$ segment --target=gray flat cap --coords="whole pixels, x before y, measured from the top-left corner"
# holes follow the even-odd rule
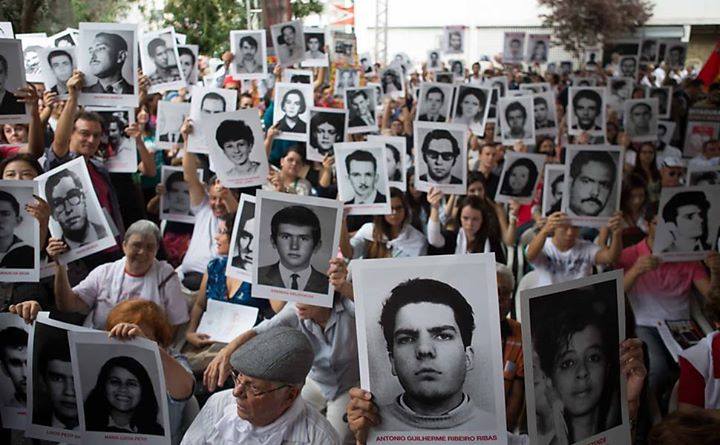
[[[290,327],[274,327],[263,333],[259,334],[247,342],[231,355],[230,362],[232,368],[245,375],[250,377],[290,384],[303,384],[314,360],[314,352],[310,343],[303,333]]]

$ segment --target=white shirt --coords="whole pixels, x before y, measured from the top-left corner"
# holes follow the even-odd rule
[[[563,252],[558,249],[552,241],[552,238],[548,237],[539,255],[530,263],[538,270],[539,276],[538,286],[555,284],[580,278],[590,276],[594,265],[597,252],[601,250],[601,247],[587,240],[578,239],[573,247]]]
[[[287,289],[292,289],[292,275],[296,274],[298,275],[297,280],[298,285],[297,289],[302,290],[304,289],[310,277],[312,270],[310,266],[309,266],[301,271],[292,271],[288,269],[279,261],[279,268],[282,280],[284,284]]]
[[[219,221],[219,219],[213,215],[207,196],[200,205],[190,208],[196,216],[195,223],[191,239],[186,253],[180,268],[183,273],[192,272],[205,273],[208,263],[214,258],[218,256],[214,239]]]
[[[720,165],[720,157],[717,157],[708,159],[704,155],[700,154],[691,159],[688,164],[688,167],[712,167]]]

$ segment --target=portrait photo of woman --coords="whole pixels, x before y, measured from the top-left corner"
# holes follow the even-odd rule
[[[305,98],[301,91],[297,89],[291,89],[284,94],[281,103],[281,109],[284,115],[279,122],[279,130],[284,132],[299,133],[306,133],[306,123],[301,119],[300,115],[306,112],[306,103]]]
[[[332,111],[334,112],[315,112],[311,111],[309,142],[308,159],[313,160],[321,160],[326,155],[333,155],[335,143],[343,141],[345,136],[346,114],[342,112]]]
[[[533,376],[538,435],[546,439],[542,443],[561,443],[572,444],[617,426],[621,423],[619,352],[619,332],[615,282],[611,280],[556,293],[543,298],[530,300],[530,314],[534,349],[533,360]],[[538,388],[542,389],[538,397]]]
[[[119,432],[154,435],[164,435],[164,428],[157,422],[159,408],[152,382],[146,369],[136,359],[125,356],[118,356],[108,360],[101,368],[95,385],[85,400],[84,408],[87,431]]]
[[[471,128],[474,134],[481,136],[484,134],[484,129],[489,97],[486,90],[475,87],[460,86],[457,95],[453,109],[454,113],[452,121],[454,123],[464,124]]]
[[[522,157],[518,158],[507,167],[501,186],[499,194],[514,197],[527,197],[532,196],[538,176],[538,168],[531,158]]]

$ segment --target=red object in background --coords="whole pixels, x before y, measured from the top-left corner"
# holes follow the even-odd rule
[[[720,73],[720,41],[718,41],[715,46],[715,47],[705,63],[698,76],[699,79],[702,80],[705,85],[708,86],[714,82],[718,77]]]

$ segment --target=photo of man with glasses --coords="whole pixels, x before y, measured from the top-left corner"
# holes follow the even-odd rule
[[[421,148],[422,160],[426,165],[427,173],[424,173],[419,176],[419,180],[440,184],[462,184],[462,180],[451,173],[454,167],[460,154],[460,146],[458,142],[448,130],[442,129],[434,129],[424,136]]]
[[[75,172],[65,168],[48,177],[44,187],[47,200],[52,210],[52,218],[60,225],[63,239],[71,250],[99,240],[108,236],[106,229],[102,223],[90,220],[87,207],[87,199],[82,182]]]

